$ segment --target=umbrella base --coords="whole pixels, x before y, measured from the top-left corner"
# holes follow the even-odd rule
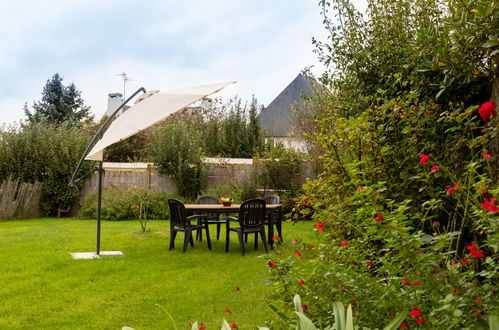
[[[102,251],[98,254],[95,252],[87,252],[71,253],[71,255],[75,260],[84,259],[97,259],[107,257],[124,257],[125,255],[120,251]]]

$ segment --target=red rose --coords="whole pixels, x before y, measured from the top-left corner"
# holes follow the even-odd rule
[[[499,211],[499,207],[497,206],[495,202],[496,198],[494,197],[489,198],[491,199],[485,198],[484,199],[484,203],[482,204],[482,208],[491,212],[494,213]]]
[[[430,157],[427,155],[423,154],[419,154],[420,159],[420,163],[423,165],[427,165],[425,164],[429,161]]]
[[[418,308],[413,308],[410,312],[410,316],[414,318],[416,317],[420,317],[421,315],[421,310]]]
[[[478,111],[480,116],[481,117],[483,121],[489,121],[493,116],[494,118],[497,114],[496,109],[496,104],[492,102],[484,102],[480,107]]]

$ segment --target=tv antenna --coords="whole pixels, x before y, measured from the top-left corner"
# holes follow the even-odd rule
[[[120,76],[123,78],[123,99],[127,98],[126,97],[125,95],[126,93],[126,83],[129,81],[134,81],[128,77],[125,71],[115,75]]]

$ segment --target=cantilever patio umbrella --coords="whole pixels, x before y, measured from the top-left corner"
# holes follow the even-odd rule
[[[97,170],[99,174],[98,193],[97,236],[96,252],[82,253],[74,253],[72,254],[75,259],[79,259],[98,258],[105,255],[124,255],[118,251],[100,251],[100,233],[101,211],[102,183],[103,169],[102,165],[103,161],[103,153],[105,148],[123,140],[148,128],[179,110],[203,98],[219,91],[225,87],[236,82],[226,82],[213,84],[197,86],[164,92],[154,91],[147,93],[145,89],[141,88],[128,98],[106,121],[100,128],[87,147],[75,169],[71,180],[69,184],[73,186],[78,182],[90,174],[77,178],[79,170],[83,161],[88,160],[98,161]],[[109,125],[111,121],[126,104],[140,92],[145,93],[137,99],[136,103],[118,117]]]

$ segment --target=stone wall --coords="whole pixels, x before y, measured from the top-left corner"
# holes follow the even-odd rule
[[[105,171],[103,179],[103,188],[111,187],[128,189],[129,188],[145,188],[160,192],[171,193],[177,193],[176,186],[172,179],[167,176],[159,174],[153,163],[112,163],[104,162],[103,167]],[[250,182],[254,180],[255,174],[258,169],[258,161],[251,159],[227,159],[209,158],[207,161],[207,181],[208,187],[229,183],[242,184]],[[98,174],[96,172],[85,179],[80,199],[81,200],[85,199],[88,194],[97,190],[98,186]],[[307,178],[314,177],[314,173],[306,163],[302,163],[303,175],[298,180],[298,184],[303,184]]]

